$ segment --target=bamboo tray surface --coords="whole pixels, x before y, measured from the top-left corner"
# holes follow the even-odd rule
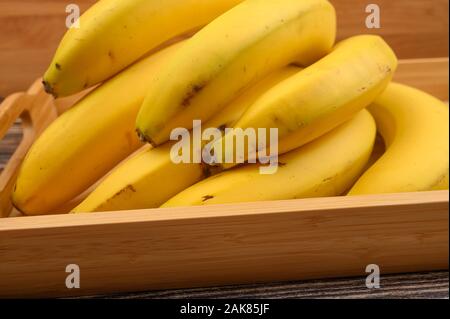
[[[184,207],[165,209],[153,209],[95,213],[90,214],[58,215],[36,216],[24,218],[4,218],[0,224],[0,231],[6,232],[10,231],[35,230],[49,228],[80,227],[106,225],[115,225],[132,224],[144,222],[177,222],[190,221],[194,222],[206,219],[237,217],[265,217],[269,215],[292,213],[303,213],[307,212],[317,216],[325,212],[330,213],[344,210],[343,214],[351,210],[359,211],[366,215],[366,210],[397,209],[421,206],[437,206],[448,203],[448,191],[432,191],[426,192],[374,195],[347,197],[343,196],[339,197],[317,198],[276,201],[254,202],[192,207]],[[311,219],[318,221],[328,220],[319,216]],[[394,214],[391,219],[397,219]]]
[[[40,296],[71,295],[191,287],[272,281],[364,275],[366,265],[376,263],[387,273],[448,269],[448,191],[414,194],[399,194],[345,198],[309,199],[302,200],[176,209],[169,211],[160,209],[125,213],[102,213],[83,216],[47,216],[28,218],[3,219],[0,229],[0,246],[1,266],[0,295]],[[82,268],[82,289],[74,291],[65,288],[65,267],[74,262]]]

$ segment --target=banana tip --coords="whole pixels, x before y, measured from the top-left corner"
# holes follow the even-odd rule
[[[137,134],[140,141],[144,143],[148,143],[154,147],[155,147],[159,146],[149,137],[144,133],[143,133],[141,129],[137,128],[136,131]]]
[[[218,174],[222,172],[223,171],[222,167],[215,165],[213,165],[203,162],[200,164],[202,169],[204,179]]]
[[[17,204],[15,200],[12,200],[11,203],[13,208],[20,213],[25,216],[27,216],[27,212],[26,214],[25,211]]]
[[[57,94],[55,93],[54,89],[48,81],[44,80],[42,82],[45,92],[51,95],[55,98],[57,98]]]

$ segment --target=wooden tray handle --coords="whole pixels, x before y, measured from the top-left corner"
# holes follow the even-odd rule
[[[19,168],[27,152],[39,134],[57,117],[58,113],[54,103],[54,99],[45,93],[42,87],[41,80],[37,80],[29,89],[27,92],[13,94],[5,99],[0,105],[0,140],[4,138],[8,131],[17,121],[20,117],[22,124],[23,136],[19,145],[0,175],[0,218],[9,216],[13,211],[13,206],[11,202],[11,195],[17,176]]]

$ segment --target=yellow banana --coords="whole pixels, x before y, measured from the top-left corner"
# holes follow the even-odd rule
[[[165,203],[162,207],[221,204],[228,203],[292,199],[312,197],[320,197],[340,195],[351,186],[361,173],[370,156],[376,135],[376,127],[373,119],[367,111],[363,110],[352,119],[327,134],[312,142],[279,158],[280,167],[274,175],[261,175],[257,165],[251,164],[221,173],[198,183],[180,193]]]
[[[206,121],[222,107],[228,104],[243,89],[274,70],[293,62],[303,65],[307,65],[315,61],[329,52],[334,42],[336,29],[336,20],[334,8],[327,0],[247,0],[222,15],[192,37],[180,51],[163,72],[159,73],[151,83],[148,94],[138,115],[136,126],[141,138],[155,146],[167,141],[172,130],[179,127],[191,129],[193,120]]]
[[[449,188],[449,173],[447,170],[447,173],[443,176],[442,176],[441,180],[428,190],[432,191],[443,190],[448,190]]]
[[[145,146],[143,151],[137,154],[117,167],[81,204],[72,211],[75,213],[86,212],[152,208],[158,207],[173,196],[209,175],[201,164],[175,164],[171,159],[170,152],[174,143],[169,142],[157,148]],[[246,109],[250,105],[264,92],[277,83],[298,72],[299,68],[294,66],[290,66],[281,69],[268,76],[247,90],[204,125],[204,128],[216,128],[229,127],[237,121]]]
[[[380,133],[384,138],[387,149],[383,156],[363,175],[350,191],[349,195],[408,192],[425,191],[435,189],[448,189],[449,155],[449,108],[444,103],[422,91],[393,82],[375,101],[369,108],[376,121]]]
[[[134,62],[148,52],[174,37],[205,25],[218,16],[243,0],[139,0],[102,0],[95,4],[80,17],[79,28],[71,28],[64,37],[44,77],[44,85],[47,91],[57,97],[67,96],[106,80]]]
[[[339,43],[331,53],[316,63],[272,88],[252,105],[235,125],[236,129],[245,129],[253,127],[264,128],[278,128],[278,153],[283,154],[309,142],[329,131],[350,118],[356,113],[370,104],[386,87],[391,80],[397,66],[397,59],[390,47],[379,36],[364,35],[350,38]],[[257,148],[258,143],[248,145],[245,154],[238,154],[232,164],[224,159],[234,159],[235,147],[225,147],[225,145],[234,145],[235,132],[231,131],[215,144],[215,148],[223,148],[223,154],[220,166],[224,168],[230,168],[244,161],[258,153],[268,153],[267,149]]]
[[[93,192],[80,204],[72,210],[72,213],[79,213],[151,208],[157,207],[173,195],[203,178],[205,172],[200,164],[174,164],[171,160],[170,154],[173,143],[167,143],[155,149],[148,145],[144,146],[143,150],[120,165],[108,175]]]
[[[112,168],[142,145],[135,132],[134,126],[136,115],[145,96],[148,80],[158,69],[165,65],[167,61],[183,43],[178,43],[147,58],[132,66],[96,89],[52,123],[33,145],[23,162],[12,197],[14,205],[25,214],[34,215],[52,212],[87,189]]]

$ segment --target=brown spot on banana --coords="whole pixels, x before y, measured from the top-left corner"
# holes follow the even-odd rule
[[[187,107],[191,104],[192,99],[200,92],[202,91],[205,86],[205,84],[194,84],[191,89],[186,95],[182,101],[181,104],[182,106]]]
[[[217,127],[220,131],[225,132],[226,127],[227,129],[227,124],[223,124]]]
[[[215,197],[211,195],[207,195],[202,197],[202,202],[205,202],[214,198]]]
[[[48,81],[44,80],[42,82],[45,92],[51,95],[55,98],[57,98],[57,94],[55,92],[53,87]]]
[[[136,191],[136,190],[133,185],[127,185],[127,186],[116,193],[112,198],[114,198],[123,194],[123,193],[130,192],[135,193]]]

